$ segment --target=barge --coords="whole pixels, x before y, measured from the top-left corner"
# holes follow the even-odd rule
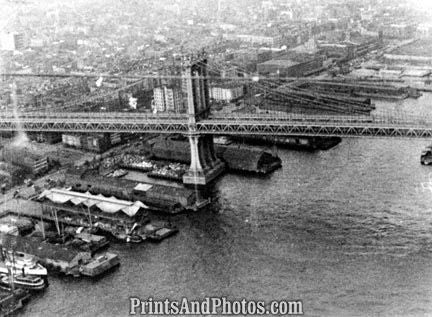
[[[304,151],[312,151],[327,150],[334,147],[339,144],[343,140],[339,137],[318,137],[296,136],[283,137],[279,136],[260,136],[251,135],[247,136],[235,136],[231,138],[237,142],[252,144],[267,145],[271,144],[290,149]]]
[[[159,242],[166,238],[171,236],[177,233],[178,229],[164,222],[153,222],[140,227],[136,230],[137,234],[143,237],[143,239],[149,239],[150,241]]]
[[[120,265],[119,257],[115,254],[107,252],[105,254],[98,256],[92,261],[88,263],[81,266],[80,267],[79,271],[82,275],[92,277],[98,276],[107,271],[119,265]]]

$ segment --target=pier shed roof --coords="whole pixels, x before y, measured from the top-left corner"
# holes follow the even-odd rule
[[[65,203],[69,202],[75,205],[83,205],[86,207],[92,207],[94,206],[104,212],[112,214],[121,211],[131,217],[135,215],[141,208],[148,209],[148,206],[139,201],[134,202],[118,199],[114,197],[106,197],[100,194],[94,195],[88,192],[84,193],[61,189],[49,189],[51,190],[46,190],[40,194],[39,199],[46,198],[55,203],[65,204]]]

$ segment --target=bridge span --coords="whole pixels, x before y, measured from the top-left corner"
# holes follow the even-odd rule
[[[185,133],[195,132],[205,135],[268,135],[287,136],[292,135],[315,136],[366,137],[398,137],[421,138],[432,138],[432,122],[429,118],[409,116],[336,116],[288,114],[284,115],[264,114],[223,114],[211,115],[190,125],[188,114],[157,114],[106,112],[101,113],[91,112],[63,112],[55,113],[39,112],[21,113],[17,116],[10,112],[2,112],[0,116],[0,131],[15,131],[18,123],[25,131],[68,132],[82,132],[86,133],[109,132],[140,133]]]
[[[191,154],[191,164],[189,170],[183,177],[183,182],[189,186],[208,185],[224,171],[224,163],[216,156],[212,135],[230,135],[315,136],[364,137],[432,138],[432,118],[420,117],[399,113],[374,114],[370,116],[360,115],[345,116],[331,115],[316,115],[294,114],[278,111],[265,111],[261,113],[212,113],[209,92],[206,55],[202,53],[197,56],[191,56],[184,60],[184,82],[187,89],[187,110],[185,114],[121,112],[63,112],[59,109],[43,112],[0,112],[0,131],[14,131],[18,129],[41,132],[77,132],[88,133],[111,132],[136,133],[178,133],[186,135],[189,139]],[[255,111],[262,112],[260,108]]]

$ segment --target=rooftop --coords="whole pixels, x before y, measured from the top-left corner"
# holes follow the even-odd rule
[[[299,63],[291,60],[285,59],[287,60],[282,59],[278,59],[276,60],[271,60],[258,64],[261,65],[277,66],[284,67],[289,67],[297,64]]]
[[[422,56],[423,57],[432,57],[432,40],[430,39],[422,39],[413,42],[409,44],[398,48],[392,51],[391,54],[396,55]]]

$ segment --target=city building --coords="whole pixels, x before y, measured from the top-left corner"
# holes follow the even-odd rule
[[[228,102],[239,98],[243,96],[244,92],[244,90],[243,85],[238,84],[234,83],[229,83],[225,84],[221,84],[215,85],[210,87],[210,98],[211,98],[218,101],[226,101]]]
[[[26,48],[27,46],[27,42],[24,33],[1,33],[0,36],[0,50],[10,51],[17,50],[22,50]]]
[[[307,58],[284,58],[283,56],[277,59],[273,59],[257,65],[257,69],[258,73],[263,75],[274,74],[279,76],[296,77],[300,77],[305,76],[313,72],[318,70],[323,67],[324,58],[322,56],[318,56]]]
[[[408,24],[392,24],[382,27],[383,37],[388,38],[406,39],[411,38],[413,37],[416,31],[416,27],[412,25]]]
[[[423,24],[419,24],[416,31],[416,36],[420,38],[424,37],[426,38],[431,37],[432,33],[432,24],[430,23],[421,23]]]
[[[282,37],[278,35],[276,36],[267,36],[248,34],[234,34],[227,33],[223,34],[223,39],[230,41],[237,41],[260,45],[268,45],[274,47],[279,47],[281,44]]]
[[[164,86],[162,87],[157,87],[153,89],[154,98],[153,107],[152,105],[153,112],[171,112],[180,113],[185,111],[184,103],[182,99],[182,94],[180,89],[174,86]]]
[[[353,57],[354,47],[353,45],[345,43],[344,44],[340,43],[318,43],[317,47],[329,58],[342,58]]]

